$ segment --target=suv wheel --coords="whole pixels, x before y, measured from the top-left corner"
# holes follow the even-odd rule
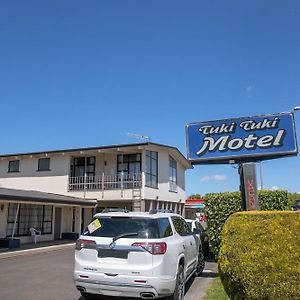
[[[96,295],[84,292],[80,292],[82,297],[87,300],[89,300],[96,299]]]
[[[195,273],[195,276],[197,276],[201,275],[205,267],[205,258],[202,251],[199,251],[198,257],[198,261]]]
[[[165,299],[167,300],[182,300],[184,299],[185,289],[184,271],[182,265],[179,265],[178,270],[176,284],[174,293],[170,296]]]

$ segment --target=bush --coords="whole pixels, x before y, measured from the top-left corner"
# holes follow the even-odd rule
[[[205,195],[204,199],[205,201],[205,212],[207,220],[208,226],[208,230],[207,230],[212,251],[216,257],[218,256],[220,241],[220,235],[224,224],[228,217],[233,213],[241,210],[241,197],[239,192],[226,192],[224,193],[213,193]]]
[[[240,192],[228,192],[224,193],[213,193],[205,195],[204,199],[205,201],[205,211],[207,219],[208,225],[208,230],[207,230],[212,250],[212,251],[217,259],[218,255],[220,244],[220,235],[224,224],[227,219],[230,215],[234,213],[242,210],[241,205],[241,197]],[[290,202],[288,199],[288,191],[278,190],[273,191],[267,190],[263,190],[258,192],[259,203],[261,210],[283,210],[290,209]]]
[[[246,299],[257,300],[300,299],[300,290],[299,286],[300,274],[300,212],[261,212],[240,212],[232,215],[226,222],[222,232],[222,239],[218,262],[220,275],[226,292],[231,299],[239,300]]]
[[[290,209],[290,206],[288,196],[288,192],[283,190],[279,190],[271,191],[267,190],[263,190],[258,192],[258,193],[260,208],[262,210],[268,211],[269,210],[285,210]]]

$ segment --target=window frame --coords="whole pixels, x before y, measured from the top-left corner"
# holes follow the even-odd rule
[[[10,160],[8,164],[8,171],[6,172],[11,173],[16,173],[20,172],[20,160]],[[18,166],[17,170],[11,170],[11,168],[14,162],[15,163],[18,162]]]
[[[169,155],[169,188],[169,192],[172,192],[177,193],[177,184],[178,180],[177,169],[177,162],[173,157]]]
[[[145,186],[152,188],[158,189],[158,152],[154,151],[149,151],[148,149],[145,154],[146,158],[146,165],[145,178],[146,176]],[[147,158],[149,158],[150,164],[148,167],[147,163]],[[155,154],[155,157],[153,157],[153,154]],[[146,184],[149,182],[150,182],[150,184]],[[155,169],[156,175],[154,172]],[[148,172],[148,168],[150,169]],[[147,178],[149,179],[151,180],[147,180]]]
[[[121,154],[117,155],[117,174],[121,174],[122,172],[125,174],[131,174],[133,173],[129,173],[130,169],[130,164],[138,164],[139,166],[139,173],[141,173],[141,169],[142,161],[141,153],[132,153],[130,154]],[[122,164],[125,168],[121,168]]]
[[[46,204],[45,205],[37,204],[20,204],[17,221],[16,222],[16,226],[14,235],[15,237],[26,236],[30,236],[29,228],[33,227],[41,232],[42,235],[51,235],[53,232],[53,219],[54,215],[53,211],[55,206]],[[14,224],[14,220],[15,216],[14,213],[10,216],[10,210],[13,205],[19,205],[16,203],[9,203],[8,211],[7,224],[6,233],[6,237],[12,237],[12,232],[8,235],[9,228],[9,224]],[[38,228],[33,222],[30,222],[32,217],[32,212],[36,209],[41,209],[42,214],[38,216],[42,218],[39,220],[39,224]],[[23,229],[22,224],[29,225],[28,232],[26,229],[26,233],[19,233]],[[49,207],[51,210],[50,214],[46,212],[46,207]],[[22,221],[22,219],[29,220],[28,223]],[[47,227],[51,229],[50,231],[47,231]],[[44,226],[47,224],[49,226]],[[14,212],[14,208],[12,211]],[[50,221],[49,219],[50,216]]]
[[[43,158],[39,158],[38,161],[38,167],[37,171],[40,172],[47,171],[51,171],[50,166],[50,158],[48,157],[41,157]],[[46,168],[41,168],[41,162],[42,160],[45,161],[47,160],[48,162],[48,166],[47,170]]]

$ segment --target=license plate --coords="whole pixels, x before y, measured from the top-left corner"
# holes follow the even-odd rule
[[[101,258],[110,257],[123,259],[127,259],[128,257],[128,251],[126,250],[122,250],[104,249],[99,249],[98,252],[98,257]]]

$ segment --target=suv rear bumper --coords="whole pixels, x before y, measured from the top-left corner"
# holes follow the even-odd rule
[[[124,297],[137,297],[137,298],[141,297],[144,293],[148,294],[147,299],[164,297],[173,293],[175,289],[176,282],[176,278],[172,279],[165,279],[153,277],[139,277],[135,276],[119,275],[112,277],[106,275],[102,273],[90,273],[74,271],[74,279],[77,289],[83,291],[83,287],[85,292],[95,294],[100,294],[109,296]],[[143,281],[137,283],[136,280]],[[89,278],[83,278],[82,276],[87,277]]]

